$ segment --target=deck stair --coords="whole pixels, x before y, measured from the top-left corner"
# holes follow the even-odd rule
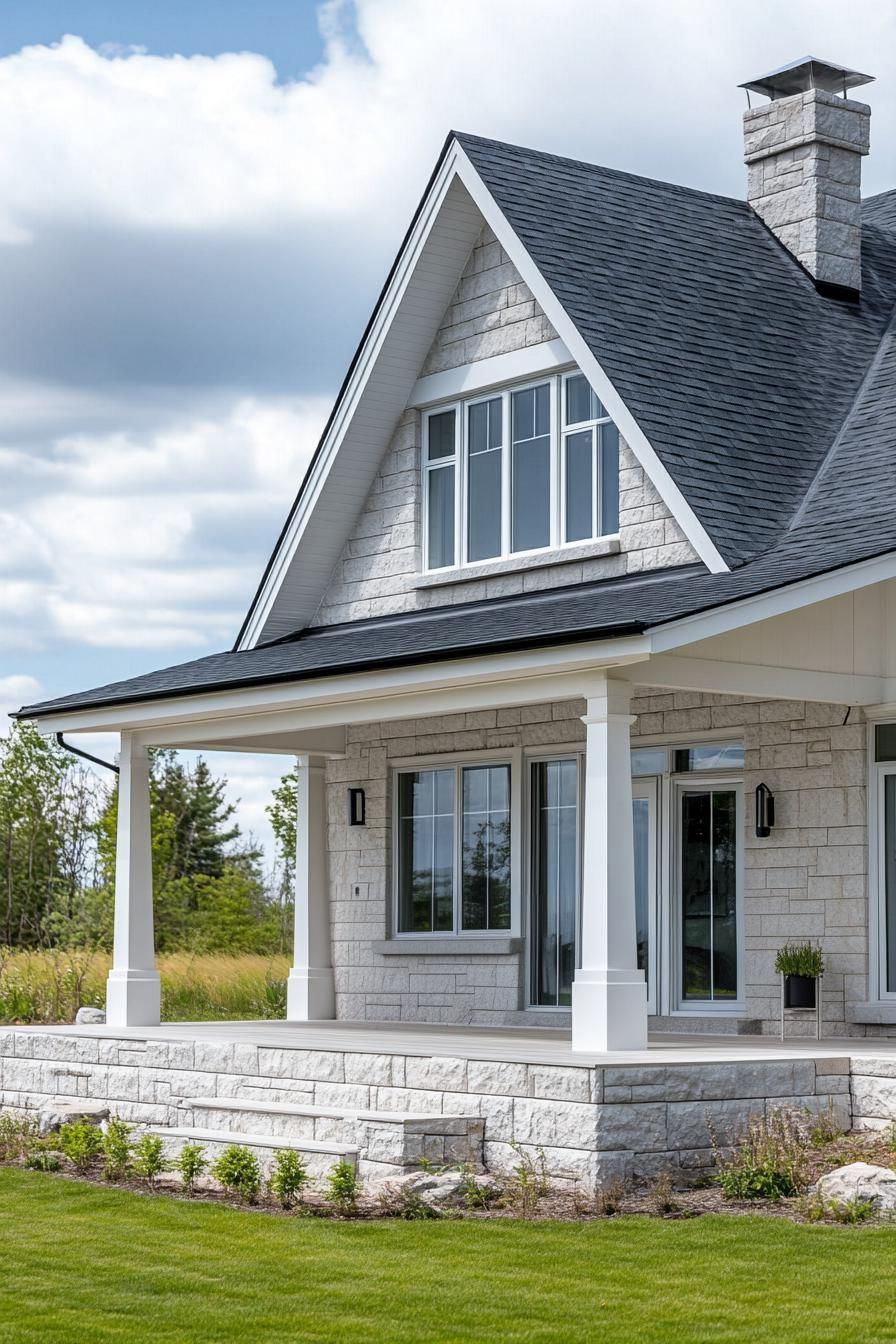
[[[178,1103],[176,1124],[168,1127],[155,1126],[150,1129],[178,1147],[188,1142],[211,1145],[210,1154],[215,1157],[219,1148],[236,1142],[256,1150],[263,1167],[269,1165],[276,1148],[291,1148],[307,1156],[310,1171],[315,1175],[342,1158],[353,1163],[363,1177],[384,1178],[401,1174],[424,1160],[435,1165],[470,1163],[478,1170],[482,1165],[484,1120],[479,1116],[373,1110],[232,1097],[188,1097]]]

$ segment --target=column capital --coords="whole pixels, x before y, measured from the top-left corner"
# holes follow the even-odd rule
[[[601,673],[594,673],[583,686],[582,692],[586,701],[586,714],[582,717],[584,722],[603,722],[610,718],[626,716],[629,722],[633,721],[630,710],[633,687],[631,682]]]

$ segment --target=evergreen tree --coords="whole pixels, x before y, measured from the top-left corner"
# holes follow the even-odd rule
[[[279,783],[273,790],[272,801],[265,809],[270,820],[276,843],[278,861],[281,865],[282,885],[284,891],[292,893],[295,873],[297,838],[297,798],[298,780],[297,765],[292,770],[283,775]]]

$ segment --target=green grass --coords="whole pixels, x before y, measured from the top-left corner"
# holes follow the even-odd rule
[[[680,1222],[631,1218],[593,1223],[525,1223],[508,1221],[345,1223],[271,1216],[93,1186],[42,1174],[0,1169],[0,1341],[48,1344],[159,1341],[209,1342],[350,1341],[355,1344],[489,1340],[626,1342],[727,1341],[851,1344],[896,1339],[892,1290],[896,1229],[802,1226],[771,1218],[708,1217]]]

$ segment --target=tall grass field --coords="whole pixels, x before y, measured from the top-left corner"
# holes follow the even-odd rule
[[[162,983],[162,1021],[191,1021],[273,1019],[284,1016],[289,959],[281,956],[202,954],[182,952],[162,955],[156,960]],[[23,951],[0,947],[0,1024],[45,1024],[72,1023],[79,1006],[104,1007],[105,981],[112,961],[108,954],[73,950]]]

